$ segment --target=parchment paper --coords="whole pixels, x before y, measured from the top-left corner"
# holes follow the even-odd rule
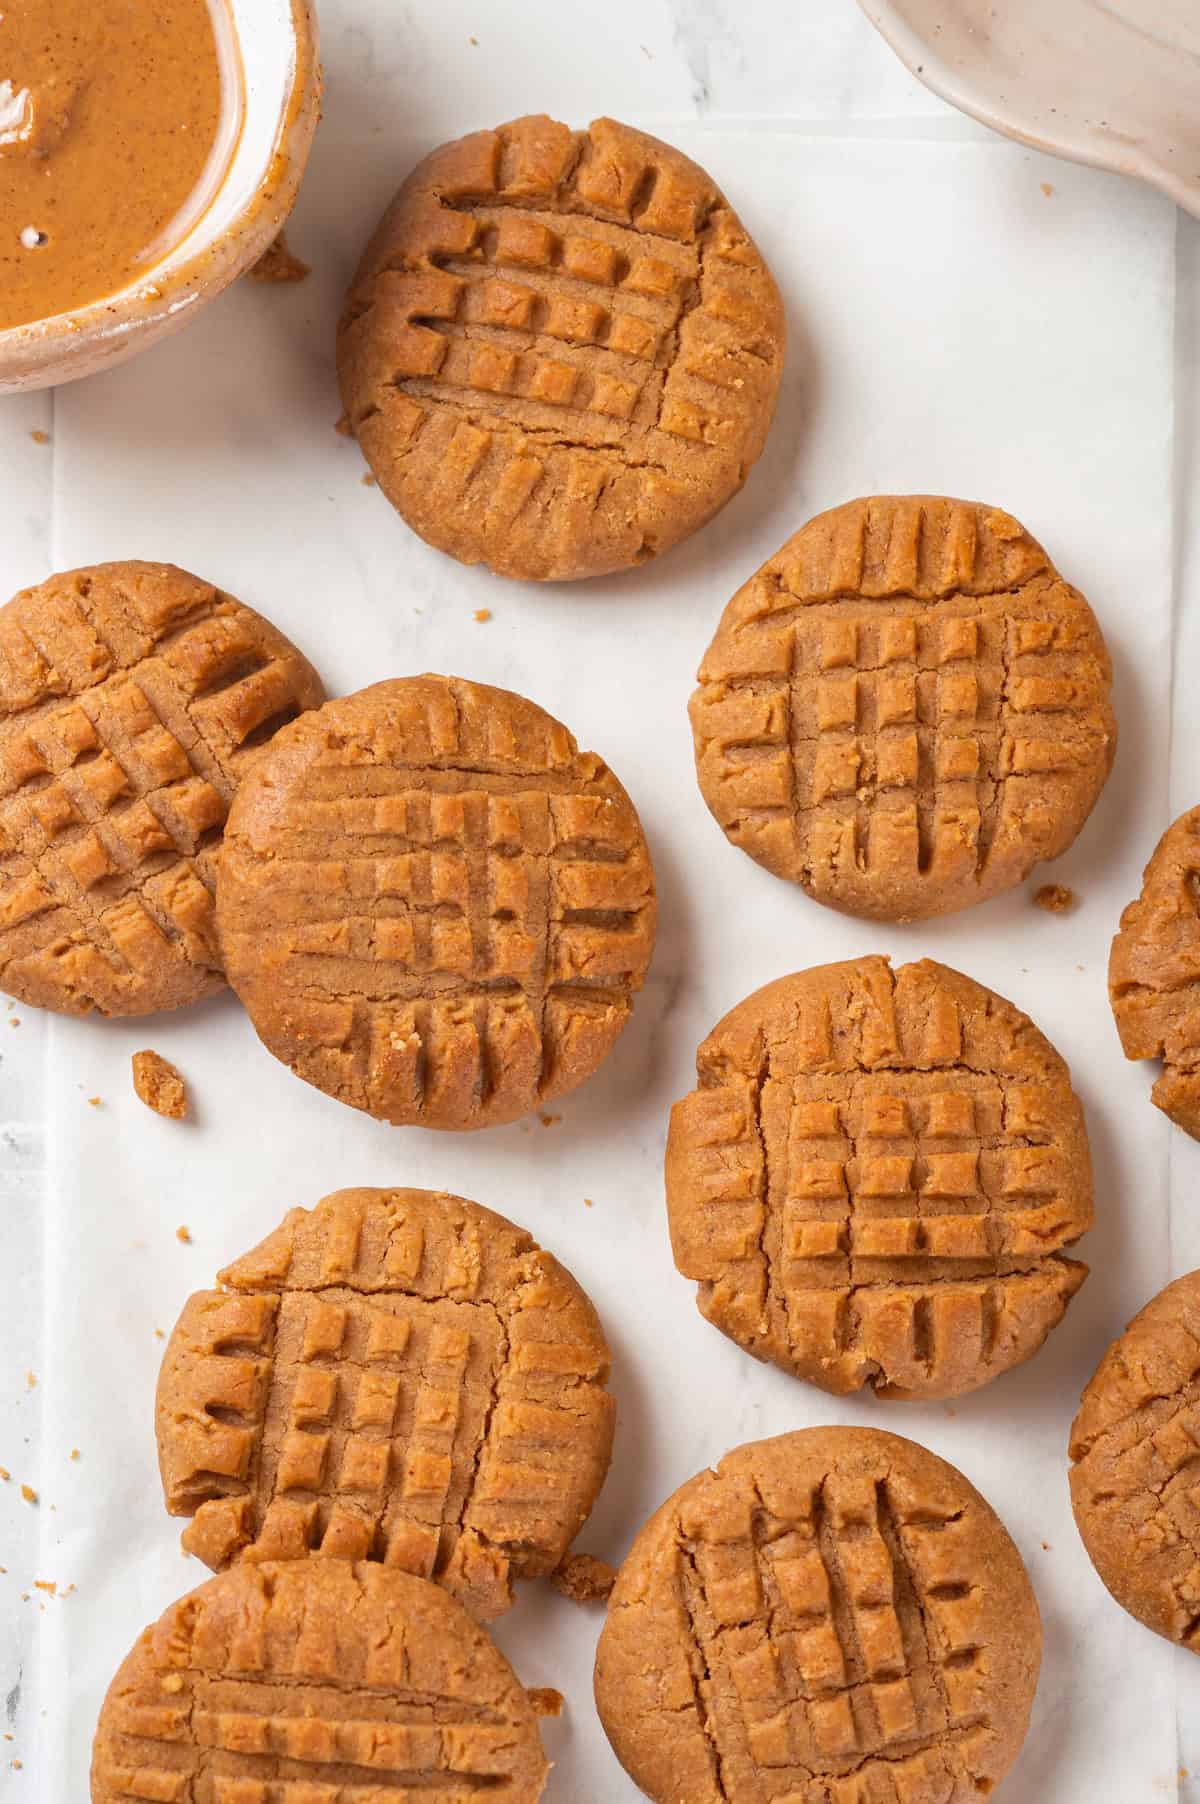
[[[0,404],[6,593],[55,569],[109,557],[168,557],[265,610],[311,654],[333,692],[428,668],[522,689],[608,758],[643,812],[663,902],[660,947],[632,1025],[597,1078],[540,1120],[466,1137],[383,1128],[308,1089],[265,1054],[233,998],[132,1025],[0,1019],[0,1203],[4,1222],[0,1508],[0,1698],[20,1676],[0,1760],[0,1794],[82,1804],[95,1716],[108,1678],[142,1626],[206,1572],[182,1556],[158,1491],[151,1402],[162,1342],[185,1296],[273,1227],[286,1208],[348,1184],[424,1184],[462,1192],[523,1222],[577,1274],[599,1307],[613,1347],[620,1423],[614,1469],[580,1545],[616,1562],[647,1513],[677,1484],[739,1441],[818,1421],[875,1423],[918,1438],[959,1465],[999,1509],[1028,1562],[1044,1615],[1047,1648],[1032,1733],[1003,1796],[1064,1804],[1146,1804],[1200,1790],[1177,1773],[1199,1749],[1200,1667],[1141,1629],[1107,1598],[1070,1520],[1064,1444],[1080,1390],[1109,1338],[1167,1277],[1200,1261],[1197,1151],[1149,1105],[1150,1072],[1122,1060],[1103,983],[1109,937],[1161,829],[1200,789],[1200,743],[1192,729],[1200,611],[1180,604],[1199,567],[1184,507],[1193,417],[1195,244],[1164,200],[1122,181],[1042,159],[964,123],[907,80],[846,0],[786,4],[467,4],[397,9],[381,0],[327,0],[327,116],[290,239],[314,275],[295,289],[242,283],[180,337],[121,370],[48,396]],[[462,131],[542,107],[579,122],[607,110],[669,137],[712,170],[766,250],[789,305],[792,346],[783,399],[767,452],[740,497],[692,543],[630,577],[554,589],[506,584],[428,551],[363,482],[358,450],[334,432],[333,326],[348,271],[392,188],[424,148]],[[695,1046],[724,1010],[755,986],[793,968],[873,950],[945,959],[1024,1006],[1069,1060],[1088,1113],[1098,1184],[1091,1278],[1045,1349],[1020,1371],[951,1406],[833,1400],[751,1360],[702,1321],[669,1258],[660,1173],[667,1109],[691,1084]],[[697,663],[727,597],[808,516],[855,493],[949,492],[1001,504],[1025,522],[1097,608],[1114,657],[1122,741],[1115,773],[1083,837],[1051,873],[1082,898],[1071,917],[1046,916],[1023,890],[940,923],[892,930],[835,916],[725,845],[696,791],[685,708]],[[563,1689],[567,1713],[543,1731],[556,1767],[548,1800],[634,1804],[590,1703],[590,1666],[601,1617],[533,1586],[497,1631],[525,1683]],[[194,1124],[160,1122],[132,1096],[128,1055],[149,1045],[180,1064],[198,1105]],[[1180,753],[1171,766],[1172,671]]]

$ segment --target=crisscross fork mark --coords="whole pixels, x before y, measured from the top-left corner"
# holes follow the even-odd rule
[[[1028,1086],[1008,1081],[996,1082],[961,1071],[931,1074],[914,1089],[911,1072],[865,1079],[824,1077],[798,1081],[782,1152],[773,1138],[774,1160],[768,1160],[772,1196],[778,1198],[794,1274],[816,1257],[813,1276],[834,1256],[844,1259],[851,1289],[871,1279],[855,1277],[855,1262],[921,1258],[937,1268],[923,1276],[921,1283],[956,1277],[955,1264],[962,1257],[996,1277],[1027,1268],[1045,1255],[1032,1249],[1021,1255],[1006,1245],[1002,1218],[1029,1212],[1029,1192],[1021,1189],[1019,1175],[997,1186],[991,1155],[1034,1148],[1051,1155],[1057,1143],[1052,1136],[1035,1143],[1008,1126],[1014,1097]],[[976,1218],[987,1242],[940,1252],[932,1245],[885,1237],[876,1245],[859,1240],[867,1222],[935,1225],[962,1232]],[[960,1102],[967,1106],[962,1120],[913,1125],[913,1115]],[[795,1139],[811,1148],[792,1183],[786,1166]],[[996,1132],[985,1132],[976,1120],[979,1108],[997,1115]],[[823,1233],[821,1224],[841,1224],[836,1242]],[[1045,1179],[1028,1175],[1043,1195],[1054,1196]],[[820,1113],[836,1116],[836,1124],[805,1119]],[[866,1124],[874,1110],[877,1118],[872,1133]],[[810,1225],[814,1232],[810,1249],[805,1238]],[[896,1119],[880,1119],[885,1110]]]
[[[815,1614],[799,1615],[780,1586],[773,1563],[775,1548],[784,1547],[793,1561],[797,1525],[775,1524],[771,1540],[764,1544],[752,1530],[745,1549],[760,1591],[754,1615],[726,1628],[710,1602],[698,1546],[679,1541],[681,1599],[691,1631],[690,1649],[697,1709],[711,1753],[715,1780],[724,1797],[723,1766],[749,1762],[770,1797],[808,1795],[807,1785],[937,1750],[963,1769],[962,1743],[987,1721],[978,1715],[951,1720],[946,1694],[930,1649],[919,1588],[900,1541],[900,1525],[880,1480],[873,1522],[834,1530],[822,1483],[814,1492],[804,1545],[819,1563],[826,1600],[822,1606],[810,1576],[801,1581]],[[772,1646],[786,1688],[768,1698],[743,1687],[732,1674],[729,1643],[752,1623],[759,1625]],[[878,1592],[868,1582],[861,1599],[853,1595],[842,1556],[851,1559],[863,1536],[886,1547],[886,1571],[877,1574]],[[807,1632],[825,1626],[840,1653],[840,1673],[814,1677],[796,1651]],[[758,1721],[765,1743],[744,1713],[747,1701],[759,1699],[773,1714]],[[887,1617],[895,1633],[881,1637],[873,1619]],[[766,1760],[754,1751],[756,1744],[773,1750]],[[804,1722],[802,1741],[797,1741],[796,1715]],[[907,1688],[908,1704],[903,1707],[897,1694]],[[733,1698],[742,1697],[742,1709],[734,1711]]]
[[[65,759],[40,736],[35,740],[78,819],[62,832],[48,837],[42,853],[30,859],[31,868],[56,904],[77,916],[89,939],[119,972],[130,968],[112,941],[103,915],[115,899],[111,885],[119,873],[129,880],[119,894],[136,893],[138,902],[169,941],[179,942],[183,937],[177,925],[145,890],[144,878],[138,879],[144,861],[112,827],[112,823],[144,804],[171,845],[159,851],[159,859],[173,855],[191,861],[196,846],[179,843],[173,811],[163,803],[180,777],[148,790],[140,789],[103,734],[104,714],[102,710],[88,717],[98,745],[93,757],[109,756],[120,767],[126,784],[134,792],[129,802],[118,810],[98,799],[84,781],[65,782],[80,766],[79,758]],[[94,834],[111,866],[111,874],[90,886],[73,874],[65,857],[89,837]],[[171,733],[144,689],[147,709],[163,730]],[[180,746],[192,776],[199,774],[190,755]],[[79,700],[65,704],[65,708],[79,707]],[[202,870],[195,872],[204,881]]]
[[[478,1462],[479,1436],[472,1459],[461,1443],[461,1432],[486,1419],[486,1396],[464,1382],[472,1343],[491,1334],[493,1312],[472,1304],[470,1329],[450,1327],[466,1307],[389,1310],[382,1292],[377,1303],[341,1289],[288,1293],[270,1382],[274,1409],[288,1426],[279,1443],[265,1448],[266,1499],[257,1510],[256,1535],[274,1522],[279,1499],[290,1499],[289,1515],[312,1517],[308,1543],[320,1547],[330,1536],[339,1545],[325,1549],[364,1558],[373,1553],[385,1558],[398,1530],[412,1543],[403,1564],[409,1567],[419,1544],[425,1577],[437,1561],[446,1498],[466,1463],[468,1499]],[[499,1343],[490,1357],[494,1374]]]
[[[26,859],[24,914],[14,917],[14,926],[54,907],[65,909],[117,978],[135,972],[103,917],[115,903],[129,897],[166,941],[179,947],[189,932],[155,892],[153,880],[166,876],[176,858],[187,867],[196,894],[202,882],[211,890],[211,876],[194,857],[221,830],[231,784],[189,710],[280,661],[254,638],[253,616],[214,591],[196,585],[203,601],[180,610],[170,630],[157,636],[135,617],[119,584],[108,599],[130,643],[124,649],[106,630],[92,599],[92,580],[85,578],[60,601],[75,613],[55,623],[60,634],[86,633],[105,656],[92,682],[71,680],[63,694],[49,678],[42,698],[7,716],[9,756],[35,756],[0,805],[0,814],[21,816],[15,858]],[[215,620],[225,628],[231,644],[204,643],[214,669],[193,694],[170,663],[170,649],[197,633],[205,634]],[[17,626],[53,675],[57,644],[38,635],[36,611],[27,607]],[[57,817],[39,817],[36,798],[40,792],[58,809]],[[106,762],[111,766],[100,787],[84,773]],[[203,786],[184,805],[181,792],[194,784]],[[136,835],[127,842],[122,822]]]
[[[463,1793],[485,1793],[506,1784],[505,1758],[515,1735],[514,1726],[496,1713],[458,1698],[414,1701],[361,1687],[335,1689],[322,1680],[309,1684],[301,1674],[269,1682],[258,1676],[235,1680],[207,1672],[175,1673],[180,1690],[157,1693],[154,1703],[127,1696],[112,1706],[119,1751],[105,1762],[99,1775],[118,1796],[183,1804],[192,1797],[193,1780],[212,1781],[212,1796],[239,1804],[261,1797],[309,1804],[315,1779],[340,1804],[407,1804],[415,1792],[432,1804],[453,1804]],[[388,1714],[379,1715],[380,1701],[387,1700]]]
[[[619,849],[605,843],[598,859],[591,841],[558,844],[550,818],[551,794],[525,785],[478,791],[454,788],[464,807],[463,836],[451,840],[408,834],[393,839],[370,831],[368,853],[356,835],[317,836],[320,851],[276,860],[274,897],[296,893],[295,920],[288,929],[304,931],[305,943],[298,948],[302,969],[288,957],[303,990],[330,1000],[343,1000],[362,1016],[352,1035],[361,1060],[367,1060],[373,1039],[374,1008],[387,999],[408,999],[418,1006],[440,997],[476,1001],[475,1022],[484,1065],[483,1094],[487,1098],[488,1004],[503,993],[521,991],[538,1026],[545,1059],[551,1057],[546,1012],[551,997],[590,999],[627,1006],[631,985],[614,977],[550,976],[556,936],[577,926],[600,932],[633,924],[637,917],[632,907],[583,912],[559,901],[559,870],[590,863],[615,869],[628,863],[636,847],[632,831]],[[380,982],[372,968],[372,992],[364,1002],[348,994],[340,958],[362,959],[353,942],[355,923],[375,945],[381,923],[391,918],[409,923],[413,938],[411,952]],[[544,850],[492,848],[488,840],[488,810],[492,801],[532,797],[543,801],[549,840]],[[537,942],[518,965],[495,971],[495,930],[508,915],[493,909],[492,892],[496,878],[507,870],[519,870],[529,888],[522,910],[512,918],[513,932],[535,934]],[[467,897],[452,902],[428,890],[427,860],[440,854],[462,858]],[[462,923],[464,956],[469,935],[470,971],[442,963],[434,942],[439,924]],[[414,862],[407,894],[380,895],[380,859],[412,857]],[[363,906],[353,913],[341,904],[330,912],[322,906],[316,876],[322,866],[341,897],[363,893]],[[340,955],[332,963],[321,956],[316,941],[329,929],[329,950]],[[396,790],[394,799],[424,803],[423,790]],[[387,965],[398,955],[375,952]],[[557,794],[579,793],[565,783]]]

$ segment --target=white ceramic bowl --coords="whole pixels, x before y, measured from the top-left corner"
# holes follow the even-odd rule
[[[161,262],[119,293],[67,313],[0,331],[0,393],[60,384],[107,368],[178,329],[257,260],[275,238],[295,201],[319,116],[321,81],[316,20],[311,0],[226,0],[233,19],[242,68],[244,114],[238,142],[216,196],[198,221]]]
[[[1034,147],[1140,178],[1162,190],[1186,210],[1200,217],[1200,3],[1196,0],[858,0],[864,12],[914,74],[942,98],[991,127]]]

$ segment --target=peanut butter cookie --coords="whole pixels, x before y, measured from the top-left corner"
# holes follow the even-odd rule
[[[1138,1313],[1108,1350],[1084,1392],[1070,1440],[1072,1502],[1079,1533],[1103,1583],[1122,1607],[1157,1633],[1200,1654],[1200,1514],[1197,1509],[1200,1450],[1200,1270],[1169,1284]]]
[[[990,1793],[1011,1765],[1025,1737],[1040,1664],[1041,1628],[1037,1603],[1019,1553],[991,1507],[956,1469],[911,1441],[870,1429],[810,1428],[740,1447],[681,1487],[642,1528],[619,1574],[596,1657],[596,1698],[603,1724],[621,1764],[656,1804],[883,1804],[967,1804]]]
[[[91,1804],[125,1804],[129,1800],[204,1800],[208,1804],[381,1804],[414,1798],[436,1804],[487,1793],[510,1804],[537,1804],[549,1775],[532,1706],[511,1668],[481,1628],[438,1586],[378,1565],[320,1560],[240,1567],[207,1582],[174,1604],[142,1634],[111,1682],[96,1729],[91,1774]]]
[[[798,883],[815,899],[849,913],[885,920],[911,920],[954,911],[1018,885],[1038,861],[1058,857],[1079,834],[1107,778],[1116,746],[1109,658],[1093,612],[1016,520],[994,508],[935,497],[880,497],[848,503],[811,520],[733,597],[704,659],[690,707],[699,784],[709,808],[732,842],[777,875]]]
[[[374,1559],[441,1582],[482,1620],[510,1607],[512,1579],[552,1573],[588,1515],[608,1467],[616,1409],[606,1389],[609,1353],[595,1311],[571,1276],[523,1230],[471,1202],[431,1191],[337,1191],[312,1210],[294,1209],[267,1241],[220,1273],[221,1289],[197,1293],[187,1302],[165,1353],[157,1392],[157,1437],[166,1504],[171,1514],[193,1516],[183,1545],[216,1570],[240,1557],[292,1559],[314,1550],[355,1560]]]
[[[746,1350],[838,1395],[869,1386],[882,1398],[949,1397],[978,1388],[1036,1352],[1087,1275],[1087,1267],[1061,1253],[1092,1225],[1091,1164],[1083,1116],[1063,1060],[1021,1011],[969,978],[929,960],[892,969],[884,958],[867,957],[812,969],[768,984],[728,1013],[698,1050],[699,1087],[672,1110],[666,1160],[668,1212],[676,1266],[697,1283],[700,1312]]]
[[[193,1003],[224,984],[213,918],[214,858],[232,795],[278,726],[324,699],[319,679],[302,655],[268,621],[211,585],[170,565],[123,561],[56,575],[0,607],[0,985],[23,1002],[72,1014],[140,1015]]]
[[[220,871],[217,918],[229,976],[266,1047],[307,1081],[357,1108],[394,1122],[460,1130],[507,1122],[574,1088],[597,1068],[627,1020],[652,951],[657,907],[650,858],[635,809],[612,773],[541,708],[504,690],[428,674],[384,683],[330,703],[283,734],[234,805]]]
[[[756,247],[712,180],[678,150],[607,118],[577,132],[544,116],[532,116],[441,146],[408,176],[368,246],[347,299],[338,335],[338,365],[346,414],[381,488],[409,525],[436,548],[510,578],[560,580],[605,574],[655,557],[703,525],[739,488],[763,448],[781,377],[786,330],[779,295]]]
[[[1182,815],[1163,836],[1145,870],[1141,896],[1125,909],[1110,954],[1109,989],[1113,1012],[1126,1056],[1131,1059],[1161,1059],[1164,1067],[1151,1092],[1153,1102],[1190,1135],[1200,1140],[1200,810],[1199,806]]]

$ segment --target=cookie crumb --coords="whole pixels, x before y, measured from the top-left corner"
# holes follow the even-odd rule
[[[43,446],[51,442],[50,436],[45,430],[35,429],[30,432],[30,436],[34,443]]]
[[[34,1580],[34,1588],[55,1598],[58,1593],[57,1583],[54,1581],[46,1581]]]
[[[370,487],[377,486],[378,479],[372,472],[368,471],[363,474],[360,480],[363,486]]]
[[[590,1197],[586,1197],[582,1200],[584,1201],[584,1206],[590,1208],[594,1206],[593,1201]]]
[[[165,1340],[165,1332],[160,1328],[155,1326],[154,1333],[155,1338],[161,1340]]]
[[[1042,194],[1048,198],[1053,196],[1055,190],[1051,183],[1043,181],[1040,185]]]
[[[9,1017],[9,1023],[10,1027],[16,1028],[21,1025],[20,1019],[16,1017]]]
[[[1047,1552],[1051,1551],[1051,1544],[1043,1540],[1041,1543],[1042,1550]]]
[[[492,619],[492,611],[486,607],[475,610],[473,617],[476,622],[481,623],[486,623]]]
[[[69,1456],[69,1459],[74,1462],[78,1461],[80,1458],[80,1450],[76,1447],[71,1449]]]
[[[175,1232],[176,1239],[183,1244],[192,1244],[192,1236],[189,1228],[185,1225],[180,1225]]]
[[[539,1119],[543,1127],[548,1128],[562,1121],[562,1117],[561,1113],[548,1114],[549,1113],[539,1113]]]
[[[563,1694],[553,1687],[538,1687],[528,1689],[527,1695],[535,1716],[542,1718],[557,1718],[562,1714],[564,1703]]]
[[[97,1095],[88,1098],[89,1107],[98,1108],[102,1106],[102,1098]]]
[[[11,1473],[7,1468],[0,1466],[0,1482],[8,1482],[11,1478]]]
[[[617,1575],[615,1569],[606,1562],[584,1552],[566,1555],[551,1575],[551,1582],[560,1593],[574,1603],[581,1604],[606,1600],[612,1591]]]
[[[139,1099],[150,1109],[166,1118],[178,1120],[187,1117],[189,1106],[187,1092],[183,1078],[177,1069],[160,1055],[152,1050],[143,1050],[132,1055],[133,1086]]]
[[[311,272],[311,266],[292,254],[288,246],[285,233],[281,232],[260,259],[247,271],[252,280],[270,283],[295,283],[305,280]]]
[[[27,1371],[26,1376],[26,1382],[28,1390],[32,1390],[37,1387],[38,1381],[37,1376],[31,1371]]]
[[[27,1484],[22,1484],[20,1491],[21,1496],[24,1501],[30,1504],[37,1504],[39,1500],[37,1491]]]
[[[1048,884],[1042,886],[1034,893],[1033,900],[1035,904],[1044,910],[1053,914],[1061,914],[1069,912],[1074,909],[1077,900],[1074,893],[1069,887],[1059,884]]]
[[[469,35],[468,39],[468,43],[474,47],[478,47],[479,40],[473,35]]]

